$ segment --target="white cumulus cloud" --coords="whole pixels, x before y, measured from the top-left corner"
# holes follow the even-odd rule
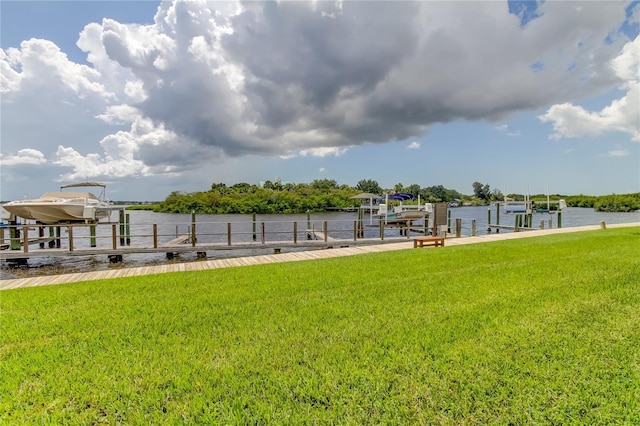
[[[566,137],[597,136],[609,131],[616,131],[628,133],[633,141],[640,141],[640,35],[634,40],[625,45],[620,55],[610,62],[612,68],[621,80],[620,86],[627,91],[625,95],[615,100],[608,106],[599,111],[589,111],[582,107],[569,103],[565,103],[554,105],[543,115],[539,117],[542,122],[552,122],[554,132],[551,136],[552,140]]]
[[[50,40],[32,39],[0,52],[3,152],[14,153],[26,148],[43,155],[3,155],[3,162],[27,158],[63,169],[62,178],[149,176],[159,174],[178,174],[188,170],[207,170],[223,161],[240,156],[341,156],[351,147],[367,143],[384,143],[422,137],[432,124],[464,120],[501,120],[516,112],[551,106],[542,119],[553,123],[555,137],[597,134],[611,130],[624,131],[640,140],[637,123],[639,38],[628,44],[618,31],[626,18],[624,2],[543,2],[538,5],[537,17],[523,25],[520,16],[510,14],[506,2],[330,2],[320,1],[263,2],[161,1],[152,24],[121,23],[111,19],[86,24],[76,44],[86,55],[87,64],[75,63]],[[599,112],[591,112],[573,104],[573,100],[603,93],[619,84],[627,94]]]
[[[16,155],[0,155],[0,165],[4,166],[21,165],[29,164],[31,165],[46,164],[47,161],[43,153],[37,150],[33,149],[26,148],[18,151]]]

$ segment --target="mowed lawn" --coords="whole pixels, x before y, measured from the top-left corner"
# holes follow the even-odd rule
[[[170,274],[1,291],[0,424],[502,424],[640,424],[640,227],[611,229],[442,248],[426,248],[331,259]]]

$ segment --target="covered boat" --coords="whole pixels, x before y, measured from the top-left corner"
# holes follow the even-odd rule
[[[41,223],[48,224],[64,222],[95,222],[101,219],[109,218],[111,211],[121,209],[121,207],[116,207],[104,199],[106,184],[96,182],[82,182],[62,186],[59,192],[49,192],[36,199],[28,199],[9,202],[1,206],[8,212],[23,219],[34,220]],[[81,187],[100,187],[102,190],[99,198],[90,192],[64,192],[63,189]]]

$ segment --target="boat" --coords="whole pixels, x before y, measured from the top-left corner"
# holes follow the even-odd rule
[[[378,204],[378,211],[377,218],[385,221],[385,223],[402,222],[424,219],[427,214],[426,209],[426,205],[404,205],[402,201],[413,200],[413,195],[406,193],[394,193],[379,197],[376,201]],[[396,201],[400,203],[389,209],[389,201]],[[383,203],[380,201],[386,201]]]
[[[81,182],[61,186],[59,192],[49,192],[36,199],[28,199],[8,202],[1,206],[12,215],[25,219],[32,220],[45,224],[77,222],[90,223],[109,218],[112,210],[122,210],[122,207],[117,207],[104,199],[106,184],[95,182]],[[102,190],[99,197],[90,192],[68,191],[63,191],[64,188],[100,187]]]

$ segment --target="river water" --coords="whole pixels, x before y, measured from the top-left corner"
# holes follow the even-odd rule
[[[251,215],[197,215],[196,219],[199,242],[227,242],[228,228],[232,227],[233,243],[253,241],[254,231],[258,242],[262,237],[262,223],[265,223],[265,241],[293,241],[294,222],[296,222],[298,242],[306,238],[308,228],[320,231],[327,222],[331,238],[353,238],[353,223],[357,218],[357,212],[334,212],[316,214],[268,215],[257,215],[255,231]],[[189,262],[198,260],[195,253],[186,253],[169,261],[164,253],[147,254],[125,254],[122,263],[110,264],[106,255],[33,258],[29,260],[28,265],[15,266],[3,260],[0,270],[0,279],[7,279],[121,268],[157,265],[173,262]],[[188,233],[192,218],[191,214],[167,214],[144,211],[126,211],[130,215],[131,245],[152,243],[153,225],[157,225],[159,240],[163,242]],[[640,222],[640,212],[624,213],[604,213],[584,208],[565,208],[561,214],[562,228],[599,224],[602,220],[608,224]],[[458,217],[462,220],[462,236],[471,236],[472,221],[475,220],[477,235],[486,234],[490,212],[492,225],[496,223],[496,206],[450,208],[452,227]],[[265,249],[212,250],[207,252],[208,259],[269,254]],[[558,214],[535,214],[532,226],[537,229],[543,220],[545,228],[557,226]],[[375,238],[379,236],[379,228],[365,215],[365,238]],[[500,212],[500,224],[513,226],[514,216]],[[110,228],[106,226],[98,230],[98,239],[110,240]],[[386,229],[385,238],[398,235],[398,229]],[[207,229],[201,238],[202,229]],[[88,237],[84,242],[88,247]]]

